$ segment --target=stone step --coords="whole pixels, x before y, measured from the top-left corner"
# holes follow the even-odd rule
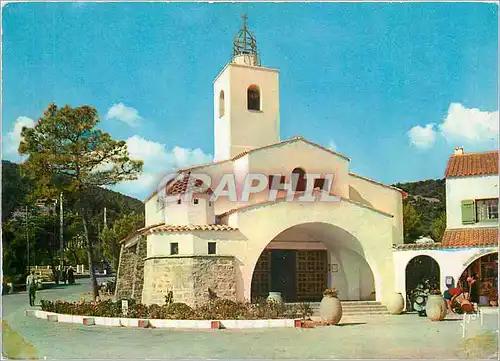
[[[344,316],[345,315],[370,315],[374,314],[379,315],[389,314],[387,307],[376,301],[342,301],[341,303]],[[315,302],[313,303],[309,303],[312,309],[314,316],[319,315],[320,302]]]

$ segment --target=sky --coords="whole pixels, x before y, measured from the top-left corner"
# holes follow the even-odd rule
[[[73,106],[90,105],[99,110],[99,127],[117,139],[126,140],[132,158],[144,160],[144,171],[137,181],[119,184],[114,190],[142,199],[155,189],[159,175],[179,167],[212,161],[213,155],[213,80],[231,58],[233,38],[241,26],[241,14],[247,13],[249,27],[256,37],[262,65],[280,69],[280,137],[286,139],[299,135],[350,157],[350,171],[389,184],[443,177],[446,164],[455,146],[464,146],[466,152],[498,149],[498,5],[490,3],[87,3],[10,3],[3,7],[2,159],[21,162],[17,150],[22,126],[33,126],[50,103]]]

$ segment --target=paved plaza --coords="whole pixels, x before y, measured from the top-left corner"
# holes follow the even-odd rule
[[[84,358],[94,359],[111,358],[138,359],[153,358],[268,358],[306,359],[315,358],[416,358],[437,359],[496,358],[498,313],[485,313],[483,327],[476,321],[468,325],[466,341],[462,337],[461,318],[450,317],[444,321],[435,323],[412,314],[395,316],[378,315],[343,318],[341,326],[321,327],[313,329],[271,329],[200,331],[180,330],[121,328],[52,323],[32,317],[24,317],[24,310],[29,309],[26,293],[3,296],[3,317],[10,327],[34,347],[38,358],[57,359]],[[57,299],[78,300],[89,288],[88,280],[79,280],[80,284],[39,291],[37,302],[41,299]]]

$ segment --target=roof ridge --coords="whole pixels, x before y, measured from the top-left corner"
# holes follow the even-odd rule
[[[290,143],[302,140],[303,141],[311,145],[315,146],[333,154],[341,157],[350,162],[350,158],[342,154],[332,150],[319,144],[307,139],[300,135],[298,135],[291,138],[268,144],[263,146],[257,147],[241,152],[230,158],[223,160],[218,161],[214,161],[207,163],[181,168],[179,168],[174,172],[181,173],[197,169],[202,168],[234,161],[239,159],[246,155],[256,151],[276,146]],[[157,194],[157,190],[155,190],[143,201],[145,202],[149,201],[153,196]]]
[[[286,200],[287,196],[283,196],[278,198],[278,197],[274,200],[270,200],[247,204],[237,207],[216,215],[217,217],[222,218],[232,214],[239,211],[243,211],[255,206],[260,206],[268,204],[275,204],[282,201]],[[352,204],[371,210],[389,217],[394,217],[394,215],[388,213],[376,208],[368,206],[356,201],[340,196],[339,196],[341,200],[345,201]],[[294,197],[298,195],[306,194],[306,191],[294,192]],[[321,189],[317,190],[316,188],[315,192],[321,192],[319,193],[325,192]],[[329,193],[330,195],[335,196],[334,194]]]
[[[459,154],[451,154],[450,157],[461,157],[471,155],[491,154],[495,153],[499,153],[500,151],[500,150],[489,150],[491,151],[474,152]]]

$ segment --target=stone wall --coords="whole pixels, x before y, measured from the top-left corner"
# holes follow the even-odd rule
[[[209,288],[222,298],[236,300],[236,272],[233,256],[207,256],[177,256],[153,257],[146,260],[144,266],[144,286],[142,298],[142,302],[146,304],[164,304],[167,293],[172,290],[174,302],[182,302],[194,307],[208,301],[208,292]]]
[[[140,301],[141,299],[143,285],[144,267],[144,259],[146,258],[147,246],[146,240],[141,238],[136,244],[129,247],[122,245],[121,249],[119,265],[117,275],[117,281],[115,295],[117,300],[124,298],[132,298]]]

